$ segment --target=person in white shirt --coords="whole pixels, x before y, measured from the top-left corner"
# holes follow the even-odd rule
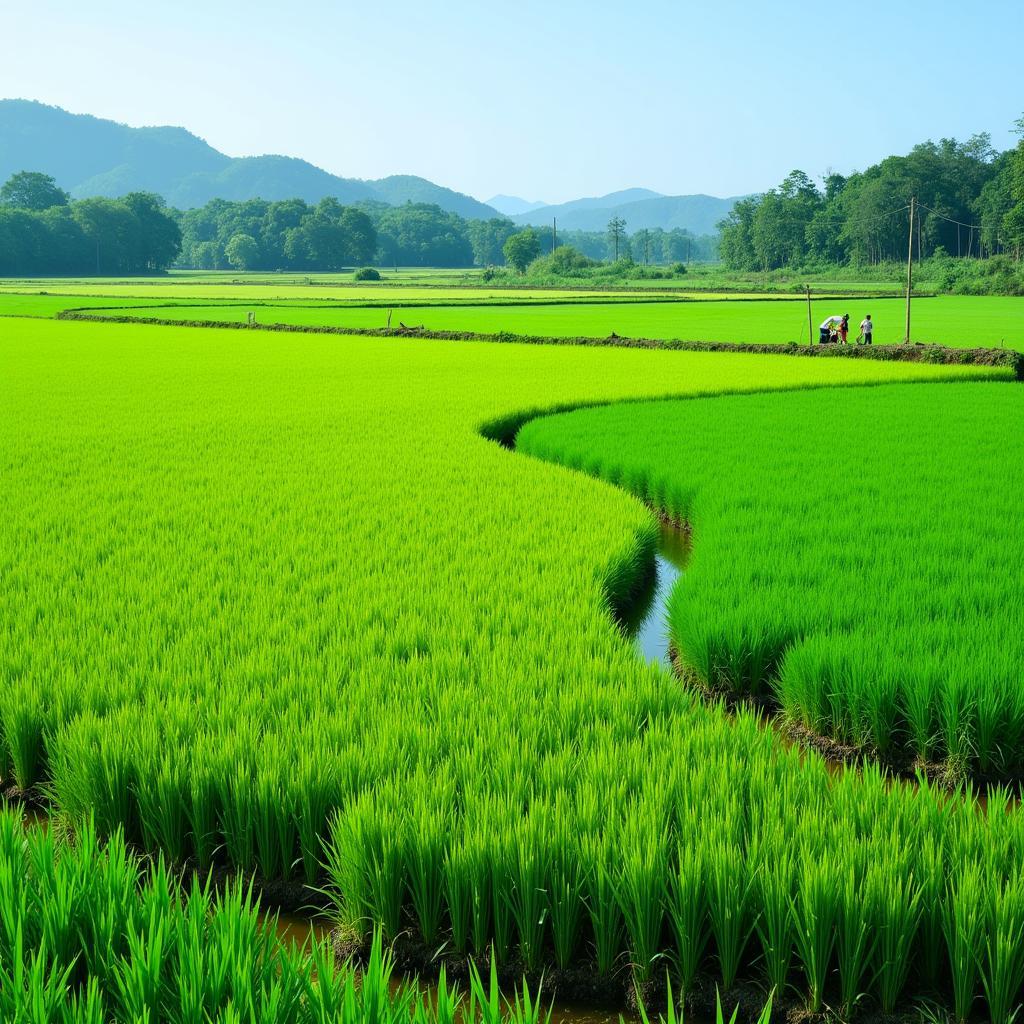
[[[867,314],[860,324],[860,331],[864,344],[871,345],[872,343],[873,323],[870,314]]]

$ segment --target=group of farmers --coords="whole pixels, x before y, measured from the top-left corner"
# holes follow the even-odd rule
[[[841,316],[829,316],[820,326],[819,344],[825,344],[836,343],[847,344],[849,328],[849,313]],[[859,343],[872,344],[873,326],[871,315],[867,314],[860,324],[860,334],[856,340]]]

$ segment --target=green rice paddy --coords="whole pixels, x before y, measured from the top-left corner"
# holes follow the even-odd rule
[[[1017,386],[954,385],[882,388],[618,406],[535,420],[521,431],[518,447],[619,483],[669,514],[692,524],[694,552],[670,605],[671,633],[683,660],[707,687],[771,700],[794,722],[812,732],[900,763],[944,763],[948,770],[1000,779],[1024,776],[1024,590],[1015,567],[1024,562],[1024,537],[1016,522],[1024,500],[1024,462],[1012,440],[1024,421],[1024,392]]]
[[[245,322],[252,311],[259,323],[364,328],[421,326],[428,330],[553,336],[632,337],[749,343],[808,343],[807,303],[783,299],[712,299],[706,297],[692,301],[656,302],[631,300],[593,303],[566,301],[560,305],[532,303],[470,306],[433,305],[368,308],[349,308],[326,305],[180,305],[118,310],[116,314],[179,320]],[[1009,297],[940,296],[916,299],[913,308],[912,334],[913,340],[957,347],[1004,347],[1024,351],[1024,300]],[[902,341],[905,327],[905,303],[899,298],[819,300],[813,306],[814,340],[817,344],[818,323],[831,314],[851,313],[851,324],[857,324],[869,312],[876,325],[874,344],[895,344]],[[854,326],[850,341],[858,334]]]
[[[488,441],[541,414],[613,402],[782,390],[795,393],[632,404],[569,416],[618,415],[639,475],[645,446],[692,456],[700,436],[722,437],[697,478],[667,453],[658,504],[681,512],[718,466],[730,484],[720,503],[753,531],[763,495],[735,439],[745,431],[774,449],[806,506],[876,465],[850,441],[833,468],[805,400],[831,435],[901,441],[906,499],[938,517],[889,568],[930,566],[944,551],[937,536],[968,509],[992,517],[980,562],[943,564],[931,598],[944,614],[941,584],[992,564],[994,537],[1011,535],[1017,473],[1000,475],[996,438],[1012,436],[1013,400],[957,403],[947,429],[978,427],[950,450],[974,464],[956,475],[939,457],[934,402],[1016,393],[1004,370],[897,363],[258,332],[8,318],[0,321],[0,505],[0,779],[25,791],[43,787],[79,846],[21,836],[11,816],[0,816],[0,974],[13,998],[73,1007],[38,1019],[142,1019],[155,999],[169,1020],[296,1020],[368,1018],[348,969],[330,965],[328,951],[283,952],[264,936],[240,890],[219,899],[140,871],[119,844],[188,865],[328,888],[345,929],[390,940],[407,931],[459,958],[473,953],[515,970],[575,968],[649,983],[668,974],[677,993],[709,980],[726,991],[744,979],[843,1017],[905,1009],[921,996],[1001,1023],[1019,1005],[1024,974],[1024,820],[996,790],[984,806],[931,785],[896,785],[876,767],[836,772],[819,756],[785,744],[753,714],[707,703],[663,669],[642,662],[612,615],[640,587],[658,532],[628,472],[606,483]],[[715,614],[738,585],[727,541],[698,526],[694,578],[706,560]],[[428,310],[450,316],[554,315],[540,333],[558,337],[562,307]],[[380,1019],[434,1019],[418,995],[387,1000],[371,985]],[[665,412],[665,447],[636,427],[638,411]],[[951,633],[991,654],[1006,608],[986,631]],[[837,554],[829,587],[848,587],[855,542]],[[863,494],[855,489],[833,529],[855,533]],[[977,600],[1012,602],[1013,594],[986,580]],[[558,418],[529,422],[521,437],[563,430]],[[324,997],[340,1009],[320,1013],[310,981],[325,974]],[[223,284],[194,285],[173,294],[193,303]],[[947,752],[942,704],[930,757]],[[759,609],[743,601],[728,621],[753,624]],[[771,521],[788,532],[795,511],[781,507]],[[819,564],[794,561],[809,588]],[[600,460],[600,433],[579,442]],[[825,473],[821,485],[799,476],[801,466]],[[936,495],[971,493],[947,510]],[[821,600],[806,609],[813,626],[827,609]],[[763,624],[782,606],[763,601]],[[112,297],[140,298],[112,282]]]

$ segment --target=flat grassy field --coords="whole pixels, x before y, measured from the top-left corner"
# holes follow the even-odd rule
[[[333,886],[345,924],[365,933],[375,921],[389,938],[411,928],[433,948],[486,952],[518,967],[584,965],[607,977],[628,962],[639,982],[670,972],[685,987],[704,974],[728,990],[739,977],[792,986],[813,1006],[866,1001],[889,1013],[905,991],[947,993],[946,920],[975,904],[973,947],[993,951],[961,981],[972,995],[985,982],[993,1020],[1016,1005],[1022,964],[1012,940],[1024,922],[1024,819],[991,797],[987,814],[928,788],[893,787],[875,771],[831,773],[822,759],[785,746],[753,717],[702,705],[666,672],[643,662],[609,613],[641,584],[657,531],[645,506],[621,489],[503,448],[480,433],[508,433],[527,416],[596,402],[782,388],[1004,377],[1003,371],[875,362],[646,351],[268,334],[9,318],[1,330],[0,501],[9,512],[0,539],[0,775],[24,789],[45,781],[64,820],[181,860]],[[223,944],[244,951],[243,937],[226,933]]]
[[[621,482],[649,502],[692,524],[694,552],[669,604],[671,632],[678,651],[706,686],[734,694],[770,699],[790,720],[811,731],[902,765],[939,763],[946,773],[1012,780],[1024,776],[1024,596],[1015,567],[1024,563],[1024,535],[1015,527],[1024,501],[1024,462],[1016,445],[1007,443],[1024,421],[1024,390],[1019,385],[963,385],[824,391],[591,409],[533,421],[523,428],[517,445],[529,452]]]
[[[301,297],[279,298],[270,291],[243,298],[227,287],[219,288],[216,303],[208,294],[193,296],[187,292],[145,296],[130,294],[82,295],[63,292],[0,292],[0,317],[13,316],[52,317],[64,310],[109,309],[117,313],[132,312],[141,316],[185,317],[191,319],[246,320],[247,311],[254,311],[262,318],[269,316],[289,322],[319,322],[326,318],[336,319],[338,310],[357,308],[369,309],[370,313],[360,314],[386,322],[387,310],[411,308],[413,313],[427,309],[436,317],[438,309],[471,308],[538,306],[549,307],[604,304],[620,307],[636,304],[650,305],[743,298],[708,294],[654,296],[649,295],[538,293],[494,293],[482,290],[438,290],[425,299],[420,290],[403,288],[370,295],[356,293],[340,297],[333,293],[326,296],[313,289],[304,289]],[[775,296],[762,301],[785,301],[783,296]],[[258,291],[261,285],[245,291]],[[384,310],[377,318],[376,310]]]
[[[163,278],[110,281],[91,279],[76,281],[65,279],[22,281],[7,279],[0,280],[0,292],[24,294],[43,292],[66,295],[174,300],[182,298],[227,300],[324,299],[364,300],[419,299],[427,301],[446,298],[497,297],[520,299],[532,296],[548,298],[573,298],[622,294],[600,289],[507,288],[484,286],[453,287],[446,284],[429,287],[419,283],[337,283],[309,284],[285,279],[280,282],[251,281],[244,276],[230,282],[221,281],[211,283],[184,278]]]
[[[807,311],[805,302],[774,298],[749,301],[703,299],[690,302],[638,302],[471,307],[423,306],[395,308],[391,318],[392,328],[404,323],[429,329],[489,333],[501,332],[558,337],[584,336],[605,337],[613,333],[626,337],[755,343],[808,343]],[[919,341],[959,347],[1006,347],[1024,351],[1024,299],[1009,297],[942,296],[916,299],[912,309],[912,339]],[[244,322],[250,309],[261,323],[384,328],[388,321],[388,308],[345,308],[290,306],[247,307],[212,305],[125,310],[124,314],[182,319]],[[874,343],[891,344],[902,341],[905,323],[904,300],[875,298],[868,300],[821,300],[812,306],[815,344],[818,324],[831,314],[851,313],[851,342],[857,335],[859,322],[869,312],[876,324]]]

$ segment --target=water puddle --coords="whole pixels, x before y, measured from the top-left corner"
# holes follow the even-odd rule
[[[327,916],[311,916],[301,913],[290,913],[275,911],[260,911],[260,921],[274,920],[276,933],[279,939],[288,947],[293,943],[300,948],[311,942],[319,942],[329,939],[334,926]]]
[[[669,648],[669,626],[667,616],[667,603],[674,586],[684,571],[691,552],[691,543],[689,535],[675,526],[662,524],[655,560],[655,570],[645,589],[627,615],[623,616],[622,623],[628,635],[632,637],[640,655],[647,661],[654,661],[670,669]]]

